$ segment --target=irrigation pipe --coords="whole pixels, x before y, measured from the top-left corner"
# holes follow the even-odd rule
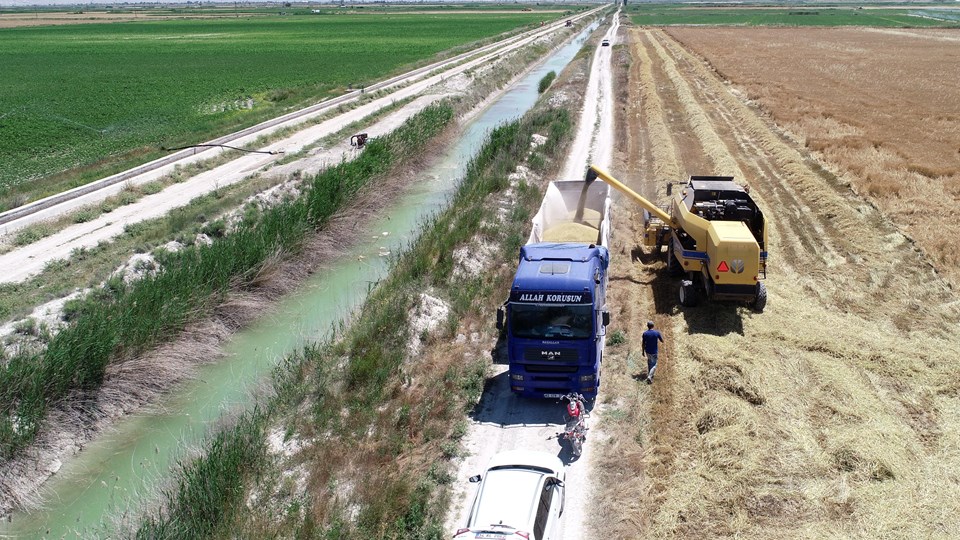
[[[161,151],[175,151],[193,148],[218,147],[234,150],[250,153],[257,153],[271,155],[276,155],[283,154],[285,151],[274,151],[256,150],[232,146],[224,144],[196,144],[194,145],[190,145],[172,148],[161,147]]]

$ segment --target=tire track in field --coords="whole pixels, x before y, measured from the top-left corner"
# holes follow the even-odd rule
[[[662,64],[662,69],[673,86],[673,90],[677,95],[684,112],[687,122],[701,144],[704,152],[710,159],[713,165],[714,174],[721,175],[730,175],[740,178],[744,176],[738,165],[727,150],[725,144],[714,128],[709,118],[698,105],[689,84],[682,77],[675,64],[658,41],[654,39],[650,41],[654,52]]]
[[[630,130],[631,139],[642,143],[647,161],[643,162],[654,180],[682,181],[684,177],[679,161],[678,150],[671,136],[663,101],[657,91],[657,83],[653,75],[652,59],[640,39],[645,39],[645,35],[632,34],[631,47],[634,55],[638,60],[633,65],[633,73],[631,78],[636,83],[628,84],[632,92],[634,104],[642,104],[639,112],[634,114],[642,117],[640,131]],[[661,182],[657,182],[657,188],[654,193],[658,200],[666,194],[664,189],[660,189]],[[647,188],[651,182],[645,182]]]
[[[687,332],[676,306],[677,282],[666,274],[662,255],[641,248],[643,228],[641,207],[624,197],[619,197],[613,213],[610,304],[613,309],[613,328],[626,336],[623,345],[608,346],[605,360],[607,393],[612,413],[603,417],[612,441],[598,452],[599,487],[596,505],[596,514],[609,518],[594,521],[592,538],[632,538],[649,529],[657,507],[667,501],[664,480],[671,477],[679,456],[668,449],[679,447],[684,418],[673,411],[686,409],[685,396],[671,390],[697,375],[693,365],[679,360],[673,337]],[[709,169],[711,161],[677,99],[657,57],[650,57],[648,35],[635,31],[629,34],[630,50],[634,57],[628,77],[619,83],[629,88],[626,114],[618,121],[627,123],[625,152],[618,152],[614,167],[628,186],[656,202],[667,201],[664,180],[682,181],[691,169],[701,173]],[[655,385],[645,385],[646,363],[640,344],[649,319],[668,336],[661,352]]]
[[[645,83],[650,87],[652,93],[650,102],[642,104],[644,108],[650,106],[655,110],[660,109],[665,127],[652,146],[671,145],[675,148],[673,158],[679,168],[677,180],[683,180],[691,174],[704,174],[712,170],[712,164],[701,148],[697,137],[684,114],[684,107],[679,101],[677,94],[670,90],[674,87],[665,74],[662,60],[655,54],[651,55],[648,49],[650,38],[648,32],[635,32],[641,61],[648,62],[649,70],[644,70],[649,82]],[[655,106],[658,100],[661,107]]]
[[[611,312],[612,325],[608,329],[608,334],[618,333],[626,338],[624,343],[615,346],[609,340],[604,353],[604,387],[598,399],[604,404],[604,411],[595,421],[609,437],[594,453],[594,495],[590,515],[600,517],[590,520],[590,538],[625,538],[631,536],[610,532],[639,530],[642,501],[648,495],[642,475],[631,472],[642,470],[645,452],[623,436],[620,422],[636,423],[642,420],[638,415],[642,413],[641,395],[633,391],[636,355],[633,344],[640,338],[637,327],[638,312],[652,313],[645,287],[628,285],[649,282],[655,272],[633,263],[634,240],[639,237],[637,222],[641,221],[637,206],[615,191],[613,195],[610,276],[607,304]],[[642,64],[632,62],[629,72],[618,70],[615,81],[616,86],[627,91],[619,93],[616,109],[623,112],[616,120],[617,133],[622,133],[621,144],[614,151],[611,169],[622,171],[620,179],[637,191],[649,193],[654,181],[648,174],[653,162],[649,151],[650,146],[638,107],[632,106],[641,99],[639,87],[631,83]],[[623,32],[622,36],[628,47],[619,53],[624,57],[631,57],[631,35]],[[625,168],[626,156],[633,156],[641,166],[634,168]],[[617,57],[616,64],[627,65]]]
[[[716,101],[705,95],[706,88],[701,79],[695,78],[699,99],[705,100],[701,106],[714,118],[713,124],[724,140],[729,141],[739,150],[741,155],[750,156],[751,161],[738,160],[741,166],[752,174],[740,178],[753,188],[761,186],[761,196],[753,195],[762,202],[766,199],[775,201],[775,205],[764,204],[767,219],[772,222],[769,232],[772,243],[778,246],[776,255],[771,251],[771,268],[775,269],[785,262],[809,259],[811,252],[819,255],[821,264],[830,267],[842,264],[843,260],[835,250],[824,250],[823,237],[824,224],[805,220],[811,213],[810,209],[799,202],[793,194],[786,190],[778,189],[777,167],[768,156],[749,140],[734,136],[736,120],[726,109],[716,107]],[[659,36],[674,62],[680,65],[681,60],[671,42],[661,34]],[[796,219],[784,223],[773,219],[789,208]],[[777,208],[777,215],[773,215],[772,208]],[[789,234],[779,233],[788,230]]]
[[[646,460],[642,463],[643,497],[637,513],[632,519],[646,537],[657,537],[655,532],[664,520],[663,515],[682,516],[683,496],[678,496],[670,487],[671,482],[691,483],[683,479],[692,455],[684,450],[691,435],[690,414],[703,407],[703,396],[698,392],[681,391],[703,376],[698,363],[690,361],[686,335],[696,331],[720,332],[727,316],[709,322],[680,310],[677,300],[677,280],[668,275],[662,260],[639,249],[635,264],[642,275],[647,275],[646,287],[632,293],[634,309],[631,318],[634,373],[646,373],[645,361],[639,343],[647,319],[652,319],[665,334],[667,341],[662,347],[656,384],[647,388],[638,378],[640,421],[633,444],[642,448]],[[673,180],[682,181],[692,174],[730,174],[742,179],[743,174],[706,114],[696,103],[694,91],[682,77],[671,59],[648,32],[638,33],[643,45],[636,49],[647,68],[642,70],[641,84],[657,89],[656,93],[641,104],[642,114],[651,130],[649,137],[651,151],[670,161],[667,165],[653,163],[654,170],[664,167],[677,169],[681,173]],[[637,531],[622,526],[608,532],[610,537],[633,537]],[[665,147],[677,148],[671,155],[656,150]]]

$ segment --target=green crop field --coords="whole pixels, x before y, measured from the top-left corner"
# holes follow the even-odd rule
[[[432,58],[439,52],[523,26],[558,17],[560,13],[477,13],[445,14],[376,14],[174,20],[0,29],[0,210],[98,178],[127,166],[163,155],[159,149],[209,140],[216,135],[272,117],[311,100],[336,95],[353,86],[368,84]]]
[[[960,27],[960,10],[925,6],[919,6],[915,8],[891,9],[876,7],[851,5],[847,6],[826,6],[810,4],[776,7],[740,6],[722,7],[716,5],[708,7],[693,7],[689,5],[667,4],[629,5],[628,12],[633,23],[641,25],[721,25],[766,26],[849,26],[894,27]]]

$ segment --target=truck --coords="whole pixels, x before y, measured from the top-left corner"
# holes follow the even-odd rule
[[[748,189],[738,184],[729,176],[691,176],[671,200],[667,209],[662,209],[618,181],[600,167],[590,166],[585,180],[591,182],[599,179],[622,192],[644,208],[644,245],[666,254],[668,272],[683,277],[679,290],[679,301],[682,306],[694,308],[702,299],[746,302],[758,313],[763,311],[767,302],[767,292],[764,283],[768,253],[767,229],[763,212],[750,195]],[[668,184],[668,196],[672,195],[674,184]]]
[[[549,184],[538,212],[532,220],[532,229],[527,243],[521,247],[517,268],[508,298],[497,311],[497,328],[505,332],[510,389],[521,397],[558,398],[572,392],[579,393],[588,399],[594,399],[599,389],[605,330],[611,319],[606,307],[607,273],[609,264],[610,200],[609,186],[603,183],[583,181],[556,181]]]

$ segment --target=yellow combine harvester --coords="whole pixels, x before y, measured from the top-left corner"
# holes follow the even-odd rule
[[[732,177],[694,176],[671,201],[669,214],[618,181],[600,168],[592,166],[588,169],[586,181],[592,181],[598,178],[627,195],[645,209],[644,244],[660,252],[667,245],[668,268],[673,275],[685,275],[680,288],[680,303],[687,307],[697,305],[701,298],[746,301],[758,312],[763,312],[767,299],[766,288],[761,279],[766,278],[767,236],[763,213],[742,186],[735,183]]]

